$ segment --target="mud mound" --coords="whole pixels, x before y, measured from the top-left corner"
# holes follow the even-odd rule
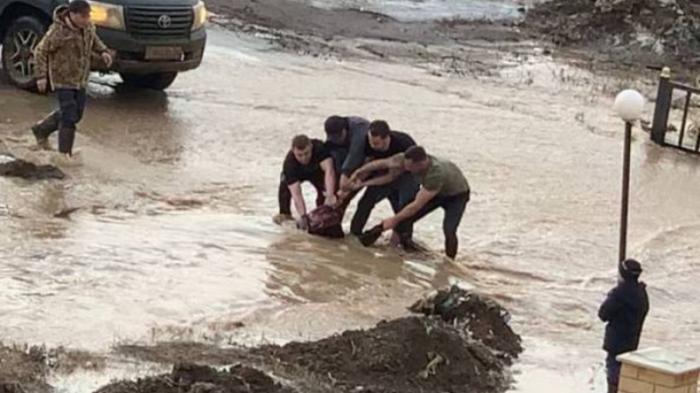
[[[462,329],[456,328],[440,319],[409,317],[378,324],[375,328],[364,331],[351,331],[312,343],[291,343],[281,347],[272,346],[259,349],[285,364],[293,364],[319,380],[326,381],[337,392],[354,392],[361,391],[378,393],[445,392],[463,391],[485,393],[506,391],[509,381],[504,372],[504,363],[484,343],[469,340]]]
[[[0,155],[0,176],[11,177],[17,177],[29,180],[37,180],[60,179],[65,178],[65,175],[61,170],[54,166],[48,165],[37,165],[30,162],[15,158],[8,155]]]
[[[574,45],[599,46],[605,44],[614,47],[624,47],[644,49],[656,55],[669,55],[686,62],[695,62],[700,45],[700,4],[685,0],[554,0],[542,4],[529,11],[525,21],[526,25],[542,32],[558,45]]]
[[[0,345],[0,393],[38,393],[51,392],[51,387],[45,381],[44,377],[47,371],[44,359],[43,351],[37,347],[25,350],[7,347]]]
[[[438,291],[412,305],[409,309],[414,312],[429,315],[439,316],[446,322],[459,326],[467,332],[471,338],[480,341],[490,348],[496,351],[499,356],[509,363],[522,352],[521,340],[519,336],[515,334],[509,325],[510,315],[500,304],[487,297],[461,289],[457,285],[447,290]]]
[[[141,379],[135,382],[117,382],[99,389],[96,393],[295,393],[295,391],[276,382],[272,378],[258,370],[242,366],[233,366],[227,370],[219,371],[211,367],[191,364],[178,364],[173,367],[173,371],[169,374]]]
[[[520,339],[508,325],[508,312],[489,298],[455,287],[437,292],[416,303],[411,309],[423,315],[381,322],[372,329],[348,331],[314,342],[293,342],[283,346],[268,345],[250,349],[225,349],[191,345],[162,346],[142,349],[130,347],[126,353],[139,354],[144,358],[164,362],[186,359],[218,364],[235,363],[253,364],[263,370],[271,370],[305,393],[343,393],[358,392],[391,393],[458,392],[500,393],[507,391],[510,381],[508,367],[522,350]],[[252,387],[263,389],[249,391],[270,392],[290,392],[289,388],[275,384],[265,374],[249,368],[241,367],[222,372],[199,366],[177,366],[171,375],[131,382],[119,383],[99,391],[99,393],[144,393],[195,392],[193,382],[210,383],[222,392],[239,392],[237,382],[241,378]]]

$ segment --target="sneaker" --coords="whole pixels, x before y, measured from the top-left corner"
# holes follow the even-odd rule
[[[272,217],[272,219],[274,223],[278,225],[282,225],[284,222],[293,221],[294,221],[293,217],[291,215],[287,214],[278,214]]]

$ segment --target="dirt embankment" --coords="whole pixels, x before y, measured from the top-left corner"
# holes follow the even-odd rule
[[[49,374],[53,372],[67,374],[71,373],[79,369],[100,370],[105,367],[105,358],[83,351],[71,351],[63,348],[49,349],[38,346],[29,347],[7,346],[0,344],[0,393],[49,393],[54,391],[46,381]]]
[[[405,393],[473,391],[483,393],[501,393],[506,391],[510,383],[509,367],[522,351],[520,337],[510,329],[507,311],[490,299],[454,287],[449,290],[437,292],[413,305],[410,309],[418,315],[381,322],[371,329],[347,331],[321,340],[309,342],[293,342],[282,346],[266,345],[254,348],[221,348],[200,344],[164,343],[151,347],[128,346],[118,348],[117,353],[138,359],[174,365],[171,373],[132,381],[118,381],[99,389],[96,393],[347,393],[354,392]],[[0,393],[49,393],[53,389],[45,382],[49,373],[70,373],[78,369],[101,370],[105,365],[105,359],[88,353],[35,347],[30,349],[0,347]]]
[[[461,74],[487,74],[499,61],[499,55],[486,48],[506,46],[511,48],[521,46],[520,42],[525,38],[524,33],[510,22],[445,20],[409,22],[400,21],[386,15],[352,9],[342,10],[330,10],[314,7],[301,2],[285,0],[211,0],[206,5],[216,14],[212,21],[228,29],[264,38],[284,50],[303,55],[338,58],[355,57],[418,64],[428,64],[442,68],[443,72]],[[523,51],[531,49],[524,44]]]
[[[446,73],[461,75],[484,75],[501,65],[504,54],[537,55],[541,52],[533,42],[540,42],[545,48],[544,53],[554,52],[564,58],[587,59],[593,69],[608,70],[619,66],[623,69],[634,68],[638,72],[648,65],[669,65],[683,73],[696,68],[700,58],[700,4],[687,0],[551,0],[530,8],[521,20],[493,21],[440,20],[415,22],[403,22],[384,15],[356,10],[328,10],[289,0],[212,0],[206,4],[218,15],[213,20],[226,28],[266,38],[283,49],[306,55],[343,57],[354,56],[432,65]]]
[[[700,61],[700,3],[688,0],[553,0],[540,5],[529,11],[523,26],[560,46],[585,50],[592,55],[606,60],[633,65],[670,65],[683,69],[694,69]]]
[[[44,355],[44,351],[37,347],[23,349],[23,348],[0,346],[0,393],[16,393],[27,392],[42,393],[51,391],[50,385],[46,384],[45,377],[48,370]]]
[[[170,374],[149,378],[142,379],[134,382],[128,381],[117,382],[99,389],[96,393],[214,393],[294,393],[294,390],[275,381],[271,377],[260,371],[252,368],[238,365],[222,370],[218,370],[211,367],[191,364],[180,364],[175,366]]]
[[[283,346],[269,345],[251,349],[220,349],[199,345],[162,345],[155,347],[127,347],[122,352],[153,361],[176,363],[171,373],[134,382],[119,382],[100,389],[99,393],[251,392],[268,393],[315,392],[342,393],[346,392],[403,393],[465,391],[488,393],[504,393],[510,382],[508,367],[521,351],[520,339],[507,324],[507,312],[494,302],[483,297],[454,288],[449,291],[443,291],[414,305],[413,310],[424,315],[407,317],[380,323],[371,329],[348,331],[319,341],[290,343]],[[234,363],[245,364],[216,370],[210,366]]]
[[[389,16],[377,13],[352,9],[329,10],[315,7],[300,2],[285,0],[212,0],[206,3],[213,12],[230,20],[230,27],[246,31],[255,31],[255,26],[282,31],[290,31],[301,35],[314,36],[329,42],[336,38],[345,38],[352,39],[359,38],[401,42],[411,42],[425,45],[451,42],[481,40],[498,42],[519,40],[521,37],[504,23],[497,23],[486,21],[463,23],[457,20],[449,20],[406,22],[397,20]]]

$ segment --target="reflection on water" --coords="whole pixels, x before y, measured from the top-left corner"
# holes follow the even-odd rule
[[[81,167],[68,169],[69,181],[33,184],[0,178],[0,237],[0,335],[4,340],[103,349],[116,341],[157,340],[172,338],[251,343],[317,338],[345,328],[369,326],[381,319],[404,315],[406,307],[426,290],[456,282],[493,295],[511,309],[516,330],[525,335],[527,351],[520,366],[520,392],[584,392],[600,386],[602,325],[596,318],[598,303],[615,283],[621,142],[620,124],[609,112],[610,97],[586,90],[585,86],[521,81],[519,72],[504,73],[498,81],[441,78],[401,65],[326,62],[251,49],[231,36],[213,37],[237,46],[212,46],[200,72],[182,74],[168,95],[142,96],[93,85],[88,115],[78,141],[86,163]],[[387,247],[364,249],[351,239],[339,242],[317,239],[271,224],[269,217],[276,212],[276,190],[282,158],[293,135],[303,132],[320,137],[322,120],[332,112],[387,119],[395,128],[410,132],[435,155],[449,157],[464,169],[475,191],[460,231],[461,256],[452,264],[437,257],[442,247],[441,212],[429,217],[417,226],[417,237],[435,249],[436,256],[403,256]],[[698,159],[652,146],[643,133],[635,131],[630,227],[630,253],[643,261],[652,305],[642,345],[666,344],[697,353],[700,337],[695,279],[700,231]],[[51,104],[49,100],[2,88],[0,108],[12,108],[8,132],[21,146],[31,143],[23,130]],[[53,218],[57,209],[80,208],[68,219]],[[371,225],[389,212],[383,205],[371,219]],[[560,385],[543,383],[557,374]],[[527,67],[526,74],[539,72],[540,67]],[[27,152],[42,161],[42,153]],[[686,342],[669,341],[684,336]]]

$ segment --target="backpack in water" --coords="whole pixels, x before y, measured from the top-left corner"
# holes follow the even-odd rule
[[[342,222],[344,209],[340,208],[323,205],[308,213],[308,233],[315,235],[330,238],[344,238],[344,233],[342,227]]]

